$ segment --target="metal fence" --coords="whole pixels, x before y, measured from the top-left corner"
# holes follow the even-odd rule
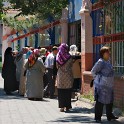
[[[114,42],[110,44],[107,44],[110,46],[111,50],[111,61],[114,68],[115,72],[121,75],[122,74],[124,74],[124,42],[123,41],[121,42],[115,42],[114,44]]]
[[[101,36],[106,35],[116,34],[119,33],[124,32],[124,0],[118,2],[112,3],[108,5],[103,8],[100,8],[93,11],[91,15],[93,20],[93,37]],[[124,41],[122,40],[118,42],[112,42],[108,44],[107,45],[111,47],[111,57],[112,63],[114,67],[116,73],[121,74],[123,74],[124,72]],[[101,47],[105,45],[106,44],[94,44],[94,64],[99,58],[99,51]],[[97,2],[97,0],[95,0],[91,2]]]

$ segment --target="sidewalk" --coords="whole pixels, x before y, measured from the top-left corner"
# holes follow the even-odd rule
[[[0,124],[82,124],[95,124],[94,117],[94,111],[93,106],[84,102],[76,101],[78,102],[72,101],[73,107],[73,108],[70,112],[66,113],[61,113],[59,112],[57,100],[53,99],[46,99],[43,101],[30,101],[25,98],[18,96],[15,92],[15,96],[6,96],[3,91],[3,81],[1,77],[0,78]],[[105,115],[103,118],[103,124],[124,124],[124,118],[121,118],[117,121],[109,122],[107,122]]]

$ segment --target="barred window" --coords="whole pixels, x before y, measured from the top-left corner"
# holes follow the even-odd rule
[[[115,72],[116,73],[121,75],[124,74],[124,41],[120,42],[114,42],[110,44],[109,45],[111,49],[111,61],[114,68]]]

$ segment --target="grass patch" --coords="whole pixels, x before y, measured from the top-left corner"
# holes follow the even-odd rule
[[[2,69],[2,57],[0,57],[0,72]]]
[[[94,96],[91,90],[88,94],[85,94],[81,95],[81,98],[84,98],[90,100],[92,103],[94,100]]]

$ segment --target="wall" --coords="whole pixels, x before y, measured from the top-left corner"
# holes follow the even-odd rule
[[[117,77],[116,75],[115,80],[114,86],[115,100],[115,105],[118,107],[122,107],[120,108],[124,109],[124,80],[121,79],[121,77]]]

